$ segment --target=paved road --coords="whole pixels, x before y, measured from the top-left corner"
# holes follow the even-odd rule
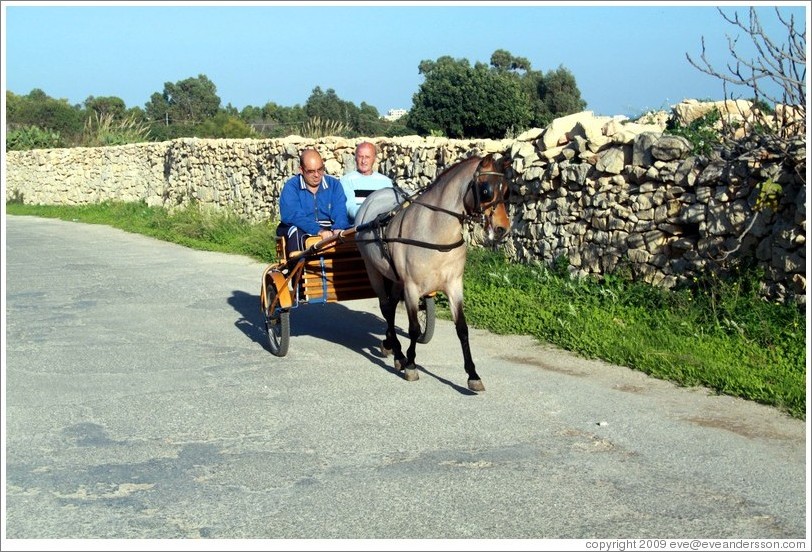
[[[200,252],[99,226],[9,215],[6,229],[6,535],[9,539],[56,538],[338,538],[570,539],[648,537],[669,538],[804,538],[806,534],[806,425],[767,407],[694,389],[682,389],[621,367],[585,360],[522,337],[502,337],[473,329],[471,346],[487,391],[479,396],[468,392],[453,325],[439,319],[433,341],[418,348],[419,382],[405,382],[374,350],[384,328],[374,300],[306,306],[293,312],[290,353],[279,359],[266,351],[258,308],[259,283],[263,265],[239,256]]]

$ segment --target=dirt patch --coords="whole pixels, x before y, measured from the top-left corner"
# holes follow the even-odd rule
[[[722,429],[751,439],[767,439],[791,441],[795,439],[795,437],[775,428],[762,425],[757,426],[750,423],[730,418],[716,417],[700,417],[686,417],[682,419],[700,426],[705,427]]]
[[[541,359],[537,357],[508,355],[501,357],[507,361],[525,365],[537,367],[545,370],[564,374],[579,377],[585,377],[589,375],[588,373],[574,368],[566,367],[545,362]]]

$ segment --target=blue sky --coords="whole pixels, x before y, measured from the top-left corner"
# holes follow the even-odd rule
[[[533,69],[547,71],[563,66],[573,73],[588,109],[600,115],[638,115],[652,109],[663,109],[686,98],[724,98],[721,81],[703,74],[686,61],[686,52],[698,60],[704,35],[712,63],[721,69],[730,59],[726,35],[739,36],[741,52],[750,52],[748,35],[722,19],[713,3],[653,3],[649,4],[505,2],[501,3],[361,2],[282,3],[278,2],[237,2],[229,4],[184,2],[32,3],[3,1],[3,88],[22,96],[39,87],[49,96],[80,104],[89,96],[118,96],[130,107],[145,105],[153,93],[163,91],[165,82],[176,82],[204,74],[215,84],[223,106],[303,105],[315,87],[334,90],[341,99],[374,105],[382,115],[390,108],[408,108],[423,79],[417,71],[420,61],[446,56],[488,63],[494,50],[503,49],[529,60]],[[767,3],[758,10],[767,34],[783,42],[787,34]],[[782,11],[795,14],[796,24],[806,29],[809,16],[802,2],[783,2]],[[747,16],[746,4],[718,4],[727,12]]]

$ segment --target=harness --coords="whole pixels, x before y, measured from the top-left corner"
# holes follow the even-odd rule
[[[363,231],[372,231],[375,237],[371,239],[356,239],[356,242],[369,243],[380,243],[384,258],[388,261],[394,272],[397,280],[401,280],[399,276],[389,249],[388,244],[394,242],[445,252],[450,251],[464,245],[464,238],[450,244],[437,244],[401,237],[385,237],[384,232],[388,224],[396,214],[412,205],[417,205],[453,216],[463,225],[467,222],[485,222],[484,205],[491,206],[506,203],[503,197],[495,201],[493,191],[483,205],[482,190],[478,183],[480,176],[495,175],[504,177],[504,173],[493,171],[481,171],[477,168],[463,195],[463,205],[465,196],[473,189],[474,205],[470,213],[466,212],[460,213],[421,201],[420,197],[428,188],[419,190],[409,196],[399,187],[394,185],[395,190],[405,198],[401,203],[389,211],[379,214],[372,221],[356,226],[356,232]]]

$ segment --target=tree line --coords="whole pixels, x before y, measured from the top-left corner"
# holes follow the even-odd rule
[[[154,92],[143,107],[127,107],[121,98],[89,96],[82,104],[70,105],[66,100],[49,97],[43,90],[35,89],[25,96],[6,91],[7,150],[58,147],[118,145],[146,141],[163,141],[182,137],[217,138],[271,138],[297,134],[308,137],[331,135],[348,137],[371,136],[433,135],[454,138],[508,138],[528,128],[547,126],[554,118],[580,111],[586,107],[572,73],[563,66],[547,72],[533,70],[528,60],[501,49],[494,51],[488,64],[443,56],[435,60],[423,60],[417,68],[425,80],[413,96],[413,104],[405,117],[392,121],[382,118],[375,107],[364,102],[360,106],[339,97],[333,89],[314,88],[304,105],[282,106],[270,101],[263,106],[247,106],[240,111],[229,103],[223,106],[214,83],[204,74],[164,85],[163,92]]]

